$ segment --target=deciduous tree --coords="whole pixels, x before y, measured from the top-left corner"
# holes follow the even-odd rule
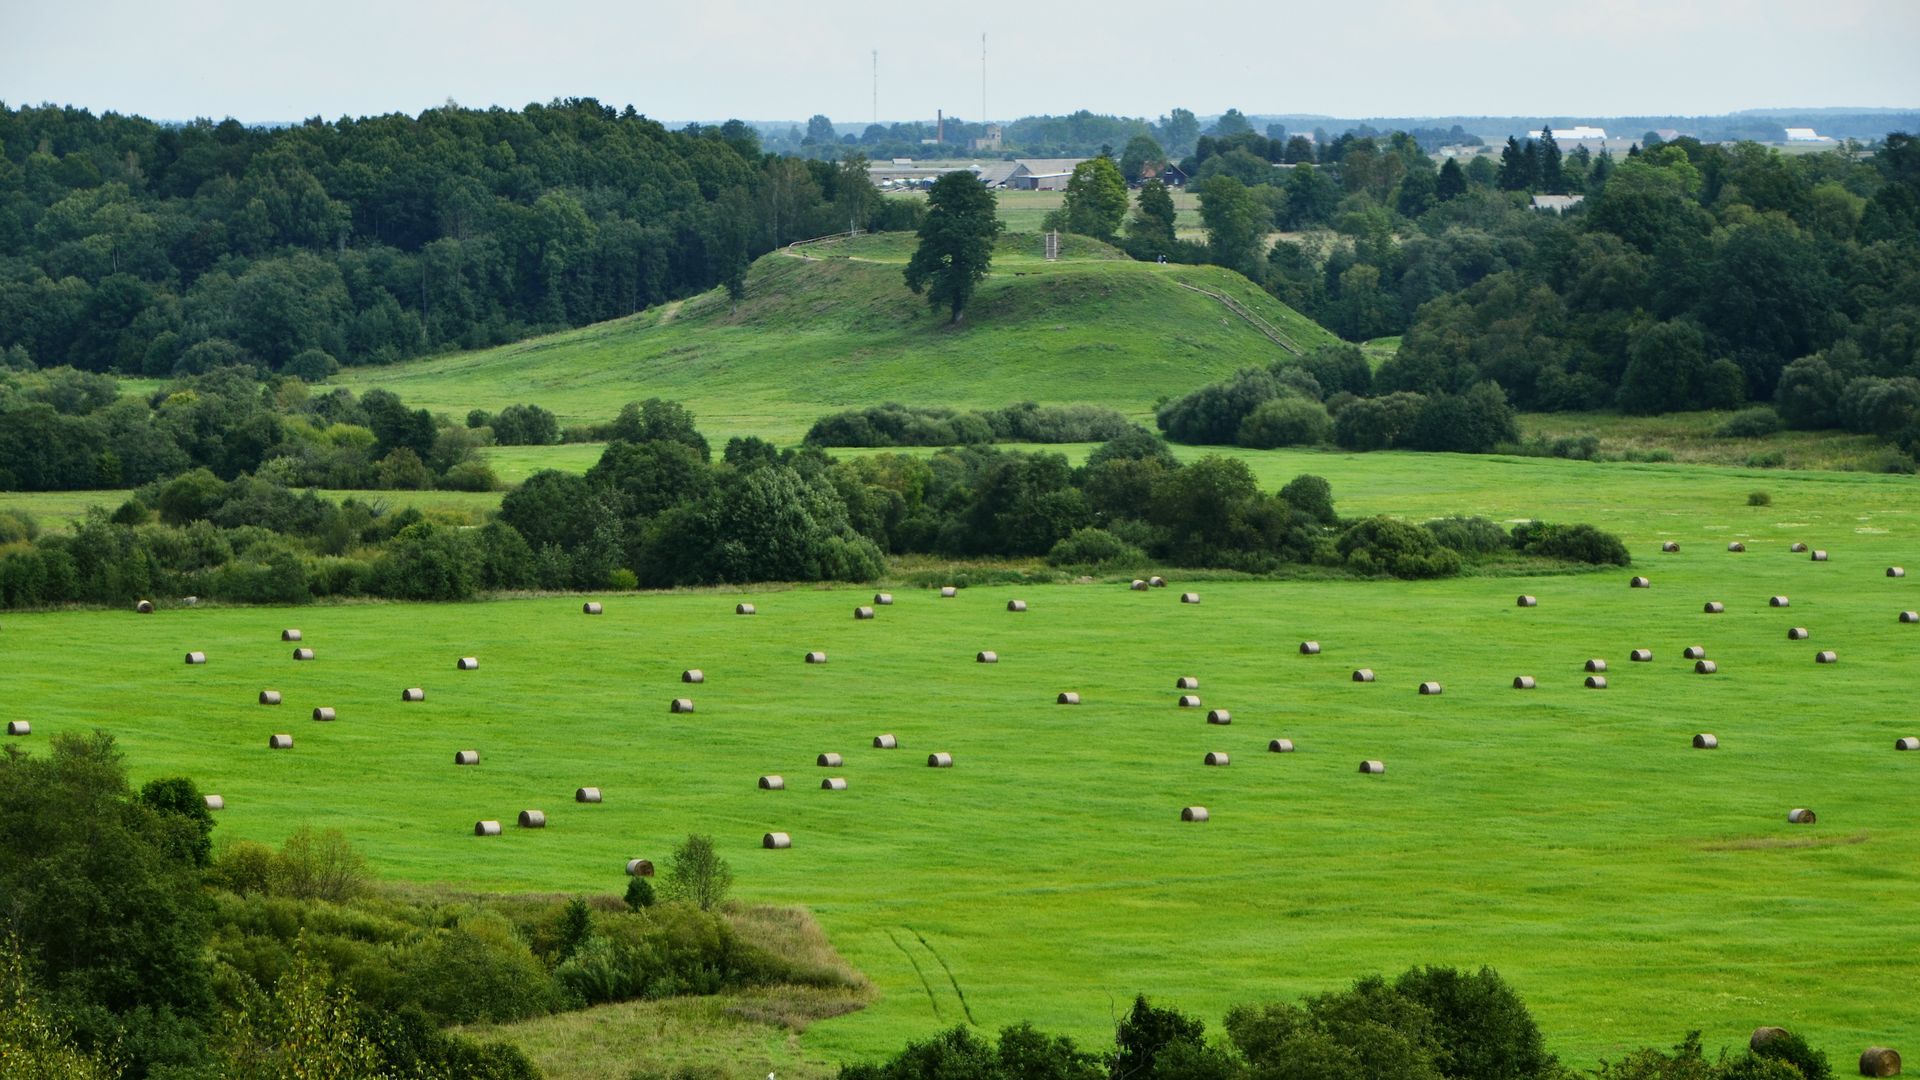
[[[955,171],[938,178],[929,193],[927,218],[918,233],[920,243],[905,270],[906,285],[916,294],[926,293],[930,307],[950,309],[950,323],[958,323],[979,282],[985,278],[990,266],[994,241],[1003,227],[996,214],[996,198],[970,171]]]

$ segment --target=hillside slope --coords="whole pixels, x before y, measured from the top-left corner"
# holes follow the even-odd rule
[[[824,412],[891,401],[927,406],[997,407],[1020,401],[1100,403],[1144,418],[1162,395],[1177,395],[1240,367],[1287,355],[1284,350],[1219,301],[1179,283],[1231,296],[1303,349],[1334,338],[1236,273],[1213,267],[1164,266],[1130,261],[1091,241],[1073,239],[1061,262],[1044,262],[1037,237],[1006,237],[962,324],[953,326],[905,288],[900,273],[912,249],[910,236],[876,236],[765,256],[750,268],[745,299],[734,309],[720,290],[623,319],[487,350],[343,372],[337,382],[357,390],[386,386],[413,404],[456,414],[518,402],[540,403],[569,423],[607,420],[628,400],[656,396],[687,402],[710,437],[755,434],[791,443]]]

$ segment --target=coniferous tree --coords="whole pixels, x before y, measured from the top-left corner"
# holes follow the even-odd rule
[[[1528,168],[1524,152],[1519,141],[1510,135],[1501,153],[1501,162],[1498,183],[1500,190],[1513,191],[1525,190],[1528,185]]]
[[[1447,201],[1465,194],[1467,189],[1467,181],[1463,170],[1456,159],[1450,158],[1440,167],[1436,183],[1435,196],[1438,201]]]
[[[1538,141],[1539,149],[1539,185],[1545,192],[1553,194],[1564,194],[1566,190],[1562,155],[1551,127],[1543,127]]]

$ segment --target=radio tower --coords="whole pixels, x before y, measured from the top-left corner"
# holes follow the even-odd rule
[[[983,32],[981,36],[982,50],[982,104],[980,122],[984,125],[987,121],[987,35]]]
[[[872,51],[872,90],[873,112],[873,123],[877,125],[878,121],[877,91],[878,77],[878,56],[877,49]]]

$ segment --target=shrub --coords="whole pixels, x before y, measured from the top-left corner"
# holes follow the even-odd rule
[[[1357,522],[1336,541],[1336,550],[1349,567],[1361,573],[1384,574],[1410,579],[1450,576],[1459,572],[1462,563],[1456,553],[1442,546],[1431,532],[1421,526],[1377,515]]]
[[[1146,562],[1146,555],[1141,549],[1120,539],[1103,528],[1083,528],[1058,541],[1047,554],[1046,561],[1053,566],[1108,568],[1139,566]]]
[[[663,878],[663,891],[668,899],[690,903],[705,912],[724,902],[732,884],[732,871],[727,862],[719,856],[711,838],[701,834],[690,834],[670,855]]]
[[[1261,449],[1300,445],[1313,445],[1326,442],[1332,430],[1332,419],[1323,405],[1316,401],[1295,397],[1283,397],[1260,403],[1240,424],[1236,437],[1237,444],[1245,447]]]
[[[1280,489],[1279,496],[1290,508],[1321,524],[1329,525],[1338,524],[1331,486],[1324,478],[1311,474],[1300,474]]]
[[[1737,411],[1721,424],[1716,433],[1719,437],[1736,438],[1747,438],[1760,437],[1772,434],[1781,429],[1781,416],[1775,409],[1765,406],[1757,406]]]
[[[296,355],[283,366],[282,371],[309,383],[323,382],[339,371],[339,364],[335,358],[323,350],[312,348],[303,351]]]
[[[448,490],[478,492],[498,490],[501,486],[495,471],[481,460],[470,460],[455,464],[441,477],[437,485],[441,489]]]
[[[1756,468],[1779,468],[1784,466],[1786,462],[1786,456],[1783,450],[1769,450],[1748,455],[1744,463],[1747,467]]]
[[[1336,445],[1349,450],[1369,451],[1392,448],[1411,427],[1426,403],[1425,395],[1405,391],[1374,398],[1354,400],[1341,409],[1335,422],[1333,436]]]
[[[497,445],[552,445],[560,442],[559,424],[553,413],[539,406],[530,404],[513,404],[503,409],[490,421]]]
[[[1465,517],[1455,516],[1426,522],[1424,527],[1444,546],[1462,554],[1488,554],[1512,549],[1512,541],[1508,532],[1497,523],[1482,517]]]
[[[637,876],[630,879],[624,897],[625,903],[629,910],[637,912],[643,909],[652,907],[658,901],[651,882],[647,878]]]
[[[1126,431],[1095,448],[1088,456],[1084,467],[1091,469],[1112,460],[1143,460],[1156,462],[1168,468],[1177,468],[1179,464],[1171,448],[1161,436],[1138,427],[1129,427]]]
[[[1770,493],[1764,490],[1756,490],[1749,493],[1746,500],[1746,505],[1753,507],[1763,507],[1770,506],[1772,502]]]
[[[1192,444],[1231,444],[1244,419],[1262,403],[1281,396],[1283,392],[1280,381],[1267,369],[1252,368],[1241,370],[1223,382],[1207,385],[1159,408],[1155,420],[1170,440]]]
[[[1494,383],[1482,382],[1461,395],[1436,394],[1426,400],[1404,436],[1404,442],[1415,449],[1469,453],[1489,453],[1500,445],[1517,441],[1519,437],[1517,418],[1503,391]]]
[[[1798,1034],[1791,1032],[1781,1032],[1765,1042],[1753,1052],[1757,1057],[1789,1063],[1807,1080],[1831,1080],[1832,1071],[1824,1052],[1813,1048]]]
[[[1529,554],[1597,565],[1630,565],[1631,558],[1624,544],[1618,537],[1587,524],[1562,526],[1533,521],[1516,526],[1512,533],[1514,545]]]
[[[1548,451],[1549,455],[1558,458],[1589,461],[1594,460],[1598,457],[1600,443],[1599,436],[1589,433],[1580,435],[1558,437],[1549,444]]]

